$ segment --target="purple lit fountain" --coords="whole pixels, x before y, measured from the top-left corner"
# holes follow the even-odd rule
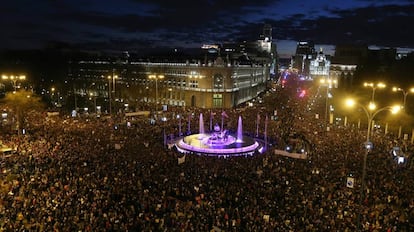
[[[214,127],[212,132],[208,133],[204,131],[203,117],[200,113],[199,134],[193,134],[179,139],[175,144],[177,150],[183,153],[190,153],[202,155],[224,157],[246,155],[253,155],[257,151],[261,151],[262,147],[260,143],[253,138],[243,135],[242,128],[242,118],[239,116],[236,135],[229,133],[229,131],[222,128],[217,124]]]

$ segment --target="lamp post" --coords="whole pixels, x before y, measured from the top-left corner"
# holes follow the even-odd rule
[[[404,89],[397,87],[393,87],[393,89],[391,89],[395,92],[399,91],[403,93],[403,106],[402,106],[405,112],[406,112],[406,102],[407,96],[410,92],[413,93],[414,93],[414,88],[411,88],[407,91]],[[401,136],[402,128],[401,124],[399,127],[398,134],[398,138],[402,137]]]
[[[375,84],[371,82],[369,83],[365,82],[364,85],[364,87],[370,87],[372,88],[372,92],[371,101],[374,102],[375,94],[376,89],[379,88],[385,88],[386,86],[385,84],[380,82],[380,83]]]
[[[362,204],[362,200],[364,197],[365,184],[366,168],[367,156],[372,147],[370,140],[371,129],[373,120],[378,113],[389,110],[390,111],[394,114],[395,114],[402,108],[399,106],[387,106],[376,110],[376,106],[372,101],[368,106],[368,108],[362,105],[357,103],[353,100],[351,99],[347,99],[346,101],[346,105],[350,107],[352,107],[357,104],[365,113],[367,117],[367,123],[368,123],[367,127],[366,144],[365,143],[366,152],[364,153],[363,162],[361,184],[359,205],[361,206]],[[358,220],[358,224],[360,224],[361,216],[361,210],[359,213]]]
[[[332,79],[329,77],[325,79],[325,78],[320,79],[320,82],[321,86],[326,86],[325,104],[325,123],[328,124],[328,120],[327,120],[329,104],[329,99],[331,96],[330,92],[329,91],[333,86],[334,85],[336,89],[337,85],[337,81],[336,79]]]
[[[109,111],[110,113],[108,114],[112,115],[112,95],[115,94],[115,81],[118,77],[119,76],[113,74],[108,76],[108,90],[109,106]],[[111,82],[113,82],[113,89],[111,92]]]
[[[93,98],[94,104],[94,111],[96,115],[97,111],[97,106],[96,101],[96,97],[91,91],[90,96],[91,99],[92,97],[91,101]]]
[[[406,100],[407,96],[410,92],[413,93],[414,93],[414,88],[411,88],[407,91],[401,88],[397,87],[393,87],[393,89],[391,89],[395,92],[399,91],[403,93],[403,107],[405,111],[406,104]]]
[[[51,100],[52,104],[56,106],[56,104],[54,100],[55,96],[55,90],[56,90],[53,86],[51,89]]]
[[[60,92],[55,90],[57,89],[54,87],[52,87],[51,90],[51,100],[54,106],[57,107],[61,107],[60,96]],[[55,96],[55,91],[57,95],[57,97],[55,97]]]
[[[158,101],[158,80],[160,79],[164,79],[164,75],[159,75],[151,74],[153,75],[149,75],[148,78],[150,79],[154,79],[155,81],[155,91],[156,89],[155,98],[156,104],[160,103]]]
[[[2,79],[5,80],[10,80],[13,84],[14,92],[16,92],[17,88],[17,81],[23,81],[27,78],[26,77],[25,75],[16,76],[12,75],[2,75]]]

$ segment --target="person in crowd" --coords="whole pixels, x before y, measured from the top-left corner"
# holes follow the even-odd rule
[[[364,132],[349,127],[333,128],[328,135],[321,122],[302,113],[306,103],[289,98],[282,92],[276,92],[265,101],[274,104],[266,110],[252,107],[227,110],[226,128],[235,131],[239,114],[243,117],[244,130],[254,135],[259,121],[261,136],[264,132],[264,123],[268,123],[268,138],[275,143],[266,153],[252,156],[223,158],[194,155],[187,155],[184,164],[177,165],[177,159],[181,154],[163,145],[163,133],[177,137],[179,132],[177,115],[211,115],[210,110],[172,107],[164,114],[169,120],[150,123],[148,119],[138,119],[127,126],[121,116],[112,120],[84,118],[56,117],[45,120],[35,114],[31,115],[26,135],[3,135],[2,142],[18,149],[15,155],[2,159],[0,185],[0,231],[267,231],[357,231],[360,227],[364,231],[412,231],[414,227],[414,185],[413,170],[409,167],[401,168],[391,163],[389,155],[389,138],[378,135],[372,138],[377,147],[368,157],[366,188],[361,200],[360,184],[350,188],[346,186],[346,178],[351,175],[360,181],[363,149]],[[274,154],[273,149],[283,149],[291,134],[299,134],[308,140],[312,147],[307,159],[295,159]],[[192,120],[182,120],[182,131],[186,131],[189,121],[191,129],[197,128],[198,119],[194,116]],[[271,115],[275,108],[278,113],[278,120],[265,122],[265,114]],[[220,122],[221,112],[217,111],[213,122]]]

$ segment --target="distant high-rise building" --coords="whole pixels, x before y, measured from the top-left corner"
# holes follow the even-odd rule
[[[260,39],[267,40],[271,41],[272,39],[272,26],[269,24],[265,24],[263,28],[263,31],[261,35],[260,34]]]
[[[309,70],[310,66],[310,61],[316,57],[317,53],[315,52],[314,43],[312,42],[307,42],[303,41],[297,43],[297,46],[295,54],[293,58],[293,68],[297,70],[299,75],[305,76],[309,76],[310,74]]]

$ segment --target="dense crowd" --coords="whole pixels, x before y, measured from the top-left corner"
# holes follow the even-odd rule
[[[243,117],[244,131],[255,134],[259,115],[260,135],[263,136],[265,122],[267,127],[266,135],[270,142],[269,148],[265,153],[247,157],[219,158],[191,155],[185,155],[185,162],[179,165],[176,160],[184,156],[163,144],[164,130],[169,138],[178,136],[178,114],[182,115],[182,132],[186,131],[190,122],[190,130],[197,131],[197,114],[211,115],[210,110],[172,107],[165,115],[169,120],[163,122],[158,117],[155,124],[144,118],[136,119],[128,126],[121,116],[117,118],[74,118],[62,115],[45,119],[36,113],[30,114],[25,135],[13,135],[1,134],[3,143],[16,148],[18,153],[1,158],[0,201],[0,231],[355,231],[362,227],[364,231],[412,231],[414,227],[414,188],[413,169],[410,165],[402,166],[396,164],[389,155],[389,148],[395,145],[395,138],[378,134],[372,137],[376,148],[367,157],[366,187],[362,199],[360,186],[362,158],[365,151],[362,145],[365,133],[354,127],[334,127],[327,132],[323,122],[303,112],[306,103],[283,97],[277,92],[271,94],[272,107],[250,107],[228,110],[225,122],[227,127],[234,130],[239,114]],[[311,143],[308,159],[295,159],[274,154],[273,149],[283,149],[289,142],[289,136],[300,134]],[[346,181],[351,175],[356,181],[354,188],[347,187]],[[277,109],[277,120],[265,120],[265,114],[274,115]],[[410,154],[413,148],[410,144],[405,144],[406,153]],[[220,123],[220,112],[216,112],[214,122]]]

